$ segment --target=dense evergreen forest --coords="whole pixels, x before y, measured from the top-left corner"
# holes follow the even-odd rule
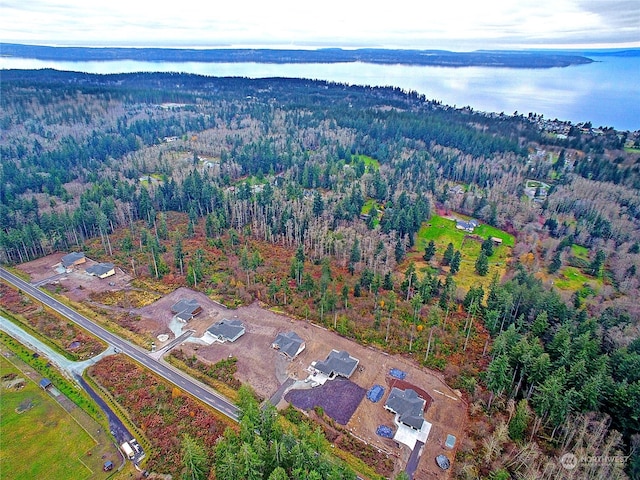
[[[401,354],[419,353],[423,366],[443,370],[448,381],[464,391],[471,409],[467,437],[458,451],[457,476],[471,478],[555,478],[562,473],[553,456],[568,450],[590,455],[631,455],[627,462],[580,465],[575,472],[586,478],[640,476],[640,291],[640,134],[547,120],[533,114],[490,114],[448,107],[413,92],[294,79],[215,78],[181,74],[95,75],[44,70],[40,71],[3,71],[0,122],[0,260],[7,264],[20,263],[58,251],[87,250],[136,274],[186,284],[237,305],[258,298],[301,318],[310,317],[343,335]],[[473,254],[458,244],[439,249],[425,237],[439,218],[470,217],[516,241],[507,246],[492,234],[483,239],[469,234],[463,241],[478,245]]]
[[[302,49],[250,49],[216,48],[200,49],[172,48],[123,48],[59,47],[0,43],[0,48],[5,56],[51,60],[84,61],[101,61],[130,59],[140,61],[201,62],[246,62],[269,63],[328,63],[361,62],[379,64],[434,65],[451,67],[472,66],[483,66],[517,68],[549,68],[592,63],[592,59],[567,51],[490,51],[456,52],[441,50],[418,50],[369,48],[344,50],[340,48]],[[629,52],[617,52],[623,54]]]

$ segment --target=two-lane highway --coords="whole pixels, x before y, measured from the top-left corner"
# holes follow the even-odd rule
[[[144,366],[198,399],[232,419],[238,422],[238,409],[234,404],[224,397],[196,381],[186,374],[163,363],[149,356],[147,352],[112,333],[35,287],[4,269],[0,267],[0,278],[20,289],[24,292],[51,308],[107,343],[119,349],[124,353]]]

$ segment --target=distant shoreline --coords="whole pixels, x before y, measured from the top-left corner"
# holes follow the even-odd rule
[[[155,62],[253,63],[284,64],[309,63],[353,63],[358,62],[375,64],[456,67],[467,67],[471,66],[505,68],[552,68],[588,64],[595,61],[580,54],[563,51],[490,51],[456,52],[440,50],[422,50],[368,49],[345,50],[334,48],[312,50],[240,49],[127,48],[113,47],[57,47],[0,43],[0,56],[44,60],[67,61],[106,61],[129,60]]]

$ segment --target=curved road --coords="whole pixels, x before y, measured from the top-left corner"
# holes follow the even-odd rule
[[[103,328],[82,315],[4,269],[0,267],[0,278],[13,285],[82,327],[97,337],[105,341],[144,366],[193,396],[232,419],[238,422],[238,409],[232,402],[195,381],[190,376],[159,361],[149,356],[147,352],[139,347],[134,345]]]

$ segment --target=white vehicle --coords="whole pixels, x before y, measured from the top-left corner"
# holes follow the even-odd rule
[[[121,444],[121,448],[122,450],[129,459],[133,459],[135,457],[135,453],[131,447],[128,442],[125,442]]]

